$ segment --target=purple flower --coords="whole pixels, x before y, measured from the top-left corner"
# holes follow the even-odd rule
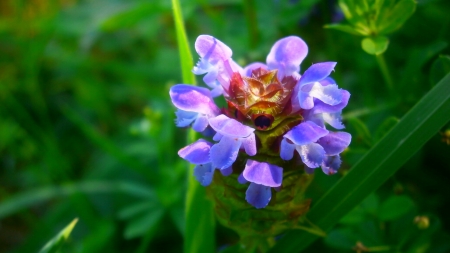
[[[180,84],[173,86],[170,91],[172,102],[178,109],[176,123],[180,128],[191,125],[194,130],[201,133],[208,138],[212,137],[211,142],[202,139],[180,150],[178,154],[184,159],[195,165],[194,174],[196,178],[202,185],[206,186],[212,183],[214,172],[217,168],[225,176],[235,173],[240,173],[237,181],[242,184],[249,183],[245,199],[251,205],[257,208],[265,208],[272,199],[272,188],[280,191],[283,179],[283,165],[303,163],[298,169],[311,174],[315,168],[321,167],[325,174],[335,174],[341,165],[340,155],[352,140],[350,134],[343,132],[331,132],[327,130],[327,124],[336,129],[343,129],[341,113],[347,104],[350,96],[349,92],[339,88],[330,76],[337,62],[325,62],[313,64],[301,76],[300,65],[308,53],[308,47],[301,38],[292,36],[281,39],[274,44],[267,56],[266,63],[257,62],[251,63],[243,68],[232,59],[232,50],[222,42],[210,35],[200,35],[195,42],[195,49],[201,58],[192,71],[197,75],[204,75],[203,80],[210,89]],[[213,99],[222,94],[227,103],[227,107],[219,109]],[[292,163],[286,163],[281,160],[297,159]],[[296,150],[299,156],[294,156]]]
[[[204,88],[181,84],[173,86],[170,90],[170,94],[173,104],[179,109],[176,113],[177,118],[176,121],[177,126],[182,127],[188,126],[193,123],[192,127],[195,131],[200,132],[204,131],[208,125],[208,118],[213,117],[219,114],[220,110],[215,104],[208,89]]]

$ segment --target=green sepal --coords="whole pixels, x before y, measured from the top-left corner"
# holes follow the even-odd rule
[[[361,43],[363,50],[369,54],[374,55],[380,55],[384,53],[387,50],[389,42],[388,38],[383,36],[378,36],[376,37],[368,37],[363,39]]]

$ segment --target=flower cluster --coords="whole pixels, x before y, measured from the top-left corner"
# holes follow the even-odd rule
[[[195,48],[201,58],[192,71],[197,75],[204,75],[203,80],[210,89],[182,84],[177,84],[170,89],[170,94],[173,104],[177,107],[176,124],[180,127],[192,126],[194,130],[203,134],[207,140],[201,139],[179,151],[180,157],[195,165],[194,174],[197,180],[204,186],[211,185],[216,169],[225,177],[235,172],[239,174],[238,181],[242,184],[249,184],[246,194],[246,201],[257,208],[265,208],[272,198],[272,188],[277,191],[282,190],[283,170],[301,169],[310,174],[320,166],[325,174],[335,174],[341,164],[340,154],[350,143],[351,135],[345,132],[326,130],[328,125],[338,130],[344,128],[341,119],[341,111],[346,106],[350,96],[349,92],[339,88],[333,79],[329,77],[335,66],[336,62],[325,62],[313,64],[300,75],[300,64],[307,55],[308,48],[304,41],[298,37],[292,36],[281,39],[274,44],[267,57],[266,63],[255,62],[243,68],[233,61],[231,49],[223,43],[212,36],[202,35],[196,39]],[[218,108],[213,98],[223,96],[227,103],[227,108]],[[292,164],[303,164],[292,169]],[[298,163],[288,163],[294,159]]]

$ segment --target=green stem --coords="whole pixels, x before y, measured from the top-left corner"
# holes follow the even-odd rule
[[[255,1],[253,0],[244,0],[243,2],[245,14],[246,19],[250,37],[249,40],[250,44],[250,48],[255,48],[257,44],[259,35],[258,34],[257,19],[255,9],[256,11],[255,5]]]
[[[376,58],[381,71],[385,81],[387,85],[390,92],[393,92],[394,90],[394,86],[392,76],[391,76],[385,60],[383,54],[379,54],[381,55],[376,55]]]

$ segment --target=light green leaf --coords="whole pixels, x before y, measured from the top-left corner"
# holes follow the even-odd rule
[[[401,0],[393,7],[395,8],[389,9],[385,8],[380,15],[377,25],[378,33],[381,34],[388,34],[393,32],[401,27],[406,21],[414,12],[416,7],[416,1],[412,0]]]
[[[363,50],[369,54],[374,55],[379,55],[384,53],[387,49],[389,42],[388,38],[387,38],[383,36],[378,36],[376,37],[368,37],[363,39],[362,42],[362,46]]]
[[[313,205],[307,215],[308,220],[326,231],[333,227],[340,219],[372,192],[378,188],[390,177],[416,152],[450,120],[450,74],[448,74],[415,105],[387,135],[379,142],[337,183]],[[269,252],[287,253],[298,252],[306,248],[318,237],[309,233],[293,230],[283,236],[275,246]]]
[[[70,234],[78,221],[78,218],[76,218],[64,228],[40,250],[39,253],[54,253],[58,252],[61,248],[63,243],[67,240],[70,235]]]
[[[349,33],[355,35],[364,35],[355,30],[352,26],[348,25],[338,24],[329,24],[324,26],[324,28],[330,29],[337,30]]]
[[[382,204],[379,211],[379,216],[378,216],[381,221],[384,221],[393,220],[401,216],[406,213],[413,208],[414,208],[414,204],[413,202],[409,197],[405,196],[392,196],[389,198],[384,202]]]

